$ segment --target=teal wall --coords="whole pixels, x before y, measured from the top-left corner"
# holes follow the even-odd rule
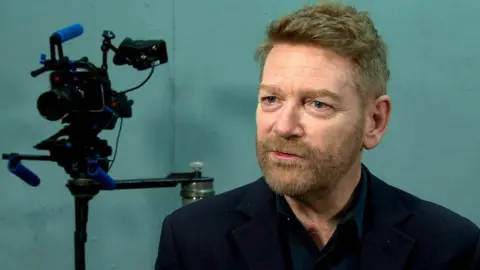
[[[30,70],[37,68],[40,53],[48,51],[48,37],[52,31],[75,22],[83,23],[85,30],[84,36],[64,45],[66,53],[75,59],[85,55],[96,63],[100,63],[101,32],[106,28],[117,33],[116,45],[126,36],[138,39],[166,39],[171,62],[159,67],[148,84],[130,95],[135,101],[133,118],[124,121],[118,156],[111,174],[117,178],[161,177],[172,171],[189,171],[188,163],[197,159],[205,162],[204,174],[215,177],[216,192],[223,192],[255,180],[261,174],[256,163],[254,148],[256,92],[259,68],[253,60],[254,49],[263,38],[264,28],[269,21],[310,1],[265,0],[249,1],[215,0],[191,1],[180,0],[144,1],[117,0],[105,1],[34,1],[19,0],[0,2],[0,50],[2,58],[0,69],[0,152],[35,153],[31,146],[59,130],[60,123],[43,121],[36,109],[36,99],[47,87],[47,75],[34,79],[29,76]],[[480,187],[476,172],[480,162],[480,136],[478,104],[480,97],[478,75],[480,71],[480,33],[475,25],[480,2],[472,0],[449,1],[445,0],[404,1],[384,0],[349,0],[360,8],[369,10],[391,49],[390,60],[393,75],[389,88],[394,106],[389,132],[380,147],[367,153],[364,161],[376,174],[392,184],[422,197],[444,205],[480,224]],[[73,199],[64,185],[68,177],[53,163],[29,162],[29,167],[39,175],[43,182],[39,188],[31,188],[4,170],[0,170],[0,270],[47,269],[73,269]],[[153,269],[161,221],[164,216],[180,206],[179,189],[167,189],[103,192],[91,202],[87,251],[88,269],[131,270]],[[118,89],[125,89],[140,83],[147,74],[128,67],[116,67],[110,64],[112,83]],[[114,143],[116,131],[103,132],[103,137]]]

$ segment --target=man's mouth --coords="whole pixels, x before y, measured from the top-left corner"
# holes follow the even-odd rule
[[[272,153],[274,157],[281,159],[296,159],[301,158],[301,157],[292,153],[288,153],[276,151],[273,151]]]

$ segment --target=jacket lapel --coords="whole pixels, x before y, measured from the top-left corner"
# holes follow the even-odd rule
[[[369,197],[366,209],[366,226],[367,230],[362,243],[360,259],[360,270],[398,270],[403,269],[410,253],[416,241],[398,229],[402,222],[406,220],[410,214],[404,206],[395,189],[368,172],[369,184]]]
[[[285,269],[285,263],[282,251],[278,229],[273,193],[262,178],[254,184],[255,186],[247,193],[242,202],[236,209],[247,216],[248,221],[238,228],[233,231],[232,234],[236,247],[233,248],[239,250],[244,260],[250,269],[270,269],[281,270]]]

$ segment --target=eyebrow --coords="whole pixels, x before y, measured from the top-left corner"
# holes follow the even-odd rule
[[[311,98],[327,97],[332,99],[332,100],[336,102],[340,102],[342,99],[340,95],[329,90],[325,88],[313,89],[315,88],[303,88],[305,89],[301,89],[301,93]],[[263,90],[275,95],[279,95],[282,91],[281,88],[273,85],[260,84],[259,86],[259,90]]]

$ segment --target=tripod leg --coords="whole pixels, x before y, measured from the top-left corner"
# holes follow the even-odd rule
[[[75,197],[75,214],[76,228],[74,236],[75,248],[75,270],[86,270],[85,261],[85,244],[87,240],[87,233],[88,211],[88,204],[91,197]]]

